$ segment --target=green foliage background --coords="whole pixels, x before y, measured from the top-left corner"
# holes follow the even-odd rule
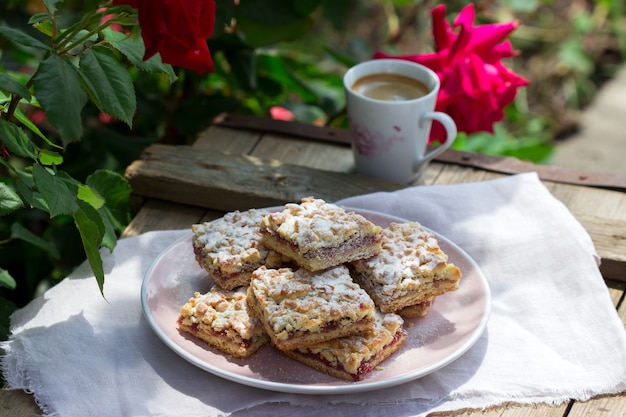
[[[433,49],[429,14],[436,1],[374,0],[245,0],[237,8],[232,0],[217,0],[216,34],[208,41],[215,63],[215,73],[201,75],[181,69],[156,71],[131,66],[128,76],[135,96],[116,94],[108,108],[130,109],[127,100],[135,100],[136,112],[120,111],[112,117],[102,115],[102,109],[82,96],[78,88],[57,86],[65,67],[55,59],[40,65],[54,66],[52,79],[36,79],[39,100],[58,103],[58,110],[42,118],[38,103],[23,104],[19,109],[31,120],[51,144],[34,135],[30,138],[49,158],[62,157],[64,172],[80,183],[90,186],[104,198],[118,234],[130,220],[129,191],[122,178],[125,169],[150,143],[189,144],[222,112],[236,112],[268,117],[271,106],[282,106],[292,111],[298,121],[346,127],[341,76],[348,66],[370,58],[376,50],[401,53],[424,53]],[[623,3],[604,0],[574,3],[558,0],[509,0],[500,2],[476,1],[478,23],[521,19],[522,25],[510,38],[522,55],[506,64],[532,82],[506,111],[507,118],[496,127],[496,133],[458,137],[455,148],[484,153],[510,155],[540,163],[548,162],[555,142],[576,126],[576,115],[590,100],[600,84],[611,76],[623,59],[625,48]],[[0,222],[0,340],[8,334],[9,314],[69,274],[85,257],[85,248],[70,209],[63,206],[67,200],[59,197],[55,214],[34,207],[3,213]],[[0,81],[9,74],[24,83],[44,58],[41,49],[13,42],[6,32],[10,27],[40,39],[41,35],[27,21],[42,8],[39,1],[10,0],[0,3]],[[67,0],[62,2],[51,1],[67,21],[75,21],[97,7],[98,1]],[[86,101],[81,111],[70,116],[80,119],[80,131],[58,131],[49,123],[68,116],[62,101]],[[85,68],[95,71],[117,71],[108,52],[95,50],[83,57]],[[1,183],[15,188],[16,180],[8,169],[1,168]],[[451,20],[466,3],[460,1],[446,2]],[[36,168],[32,174],[41,182],[59,180]],[[106,92],[121,90],[113,86],[93,89],[106,100]],[[19,167],[25,161],[16,154],[9,162]],[[12,195],[0,192],[3,205],[11,203]],[[0,133],[13,127],[0,123]],[[48,190],[59,190],[59,184],[50,184]],[[23,97],[30,93],[15,85]]]

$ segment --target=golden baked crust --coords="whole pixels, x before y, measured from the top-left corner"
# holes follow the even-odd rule
[[[284,353],[288,356],[329,375],[351,381],[360,381],[393,353],[399,349],[408,335],[403,328],[403,321],[401,317],[395,314],[384,314],[377,312],[373,327],[367,333],[339,338],[307,347],[301,347]]]
[[[236,211],[228,213],[218,220],[192,225],[191,228],[193,233],[192,240],[196,260],[209,274],[214,281],[222,288],[228,290],[248,285],[251,278],[252,271],[264,264],[276,267],[281,266],[284,259],[278,254],[266,248],[261,242],[261,236],[259,230],[259,223],[263,215],[269,211],[252,209],[245,212]]]
[[[450,291],[458,289],[458,283],[461,277],[461,272],[458,267],[448,262],[448,257],[441,249],[435,236],[416,222],[392,223],[383,232],[382,252],[371,258],[353,262],[352,267],[355,272],[355,279],[368,293],[383,313],[398,312],[410,306],[414,306]]]
[[[291,258],[299,265],[309,270],[314,271],[325,269],[355,260],[369,257],[379,252],[382,229],[357,213],[349,212],[339,206],[311,197],[302,199],[300,204],[290,203],[285,205],[283,211],[267,214],[261,219],[260,228],[264,245]]]
[[[410,318],[423,317],[427,315],[431,308],[435,297],[430,298],[417,304],[408,306],[396,311],[396,315],[397,314],[403,317]]]
[[[253,272],[253,276],[248,291],[248,305],[255,316],[259,317],[274,345],[281,350],[288,350],[366,331],[371,327],[375,312],[374,303],[364,290],[352,281],[347,267],[342,265],[319,272],[311,272],[301,268],[295,271],[289,268],[269,269],[263,266]]]
[[[195,292],[193,297],[181,308],[177,326],[181,331],[189,333],[221,351],[240,358],[246,358],[253,354],[269,341],[260,321],[249,314],[246,301],[246,292],[243,288],[235,291],[226,291],[214,286],[208,293],[202,294]]]

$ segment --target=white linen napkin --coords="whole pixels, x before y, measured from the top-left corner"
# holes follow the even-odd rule
[[[177,356],[158,339],[141,313],[140,296],[141,279],[152,261],[165,248],[189,230],[154,232],[120,240],[113,254],[103,253],[107,273],[104,300],[87,265],[82,265],[72,275],[12,316],[12,338],[3,344],[2,372],[10,388],[31,391],[47,416],[174,416],[269,415],[422,416],[434,411],[489,407],[507,402],[559,404],[571,398],[585,400],[596,395],[626,391],[626,334],[597,267],[597,257],[590,237],[567,209],[548,192],[535,174],[523,174],[496,180],[468,184],[414,187],[391,193],[377,193],[343,200],[338,204],[383,212],[419,222],[458,244],[477,262],[489,282],[492,293],[492,312],[486,331],[465,355],[435,373],[402,385],[371,392],[341,395],[302,395],[268,391],[236,384],[201,370]]]

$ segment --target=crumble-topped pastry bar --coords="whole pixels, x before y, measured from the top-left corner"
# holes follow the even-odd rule
[[[248,291],[248,304],[252,313],[260,319],[273,344],[280,350],[288,350],[323,342],[335,338],[362,333],[369,330],[373,322],[375,311],[374,303],[364,290],[354,283],[346,266],[341,265],[319,272],[311,272],[301,268],[295,271],[289,268],[269,269],[263,266],[253,272],[253,276]]]
[[[292,259],[299,265],[311,271],[317,271],[359,259],[371,257],[380,251],[380,244],[382,229],[356,213],[347,211],[340,207],[312,197],[302,199],[300,204],[290,203],[286,204],[283,210],[263,216],[260,225],[263,244],[269,248],[283,254]]]
[[[355,273],[355,280],[368,292],[382,313],[396,312],[401,315],[404,311],[411,314],[410,306],[420,310],[416,305],[426,302],[449,291],[458,289],[458,283],[461,277],[461,272],[458,267],[448,262],[448,257],[441,249],[435,236],[416,222],[392,223],[383,232],[382,252],[371,258],[353,262],[352,267]]]
[[[400,316],[410,318],[423,317],[427,315],[431,308],[435,297],[431,297],[426,300],[417,304],[405,307],[395,312],[399,314]]]
[[[331,340],[307,347],[282,352],[288,356],[329,375],[350,381],[360,381],[381,363],[400,348],[408,334],[403,328],[403,321],[401,317],[395,314],[383,314],[377,311],[374,325],[366,334],[349,336]]]
[[[246,292],[243,288],[235,291],[226,291],[214,286],[209,292],[203,295],[197,291],[181,309],[177,327],[182,331],[190,334],[202,340],[221,351],[240,358],[247,358],[270,341],[259,319],[249,315],[246,300]]]
[[[218,220],[197,224],[191,226],[193,234],[192,239],[195,256],[197,261],[209,274],[212,279],[222,288],[228,290],[248,285],[251,278],[252,271],[265,264],[275,267],[280,266],[283,259],[279,254],[266,248],[261,242],[261,237],[258,226],[262,217],[268,211],[252,209],[245,212],[236,211],[228,213]]]

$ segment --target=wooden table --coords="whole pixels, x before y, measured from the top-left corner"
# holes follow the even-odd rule
[[[395,190],[406,186],[359,176],[352,173],[352,156],[345,131],[234,115],[224,115],[202,134],[192,146],[152,145],[127,170],[127,176],[133,188],[136,213],[124,236],[131,236],[154,230],[187,228],[194,223],[218,218],[227,211],[278,205],[299,200],[303,196],[313,195],[331,202],[346,197],[370,192]],[[601,271],[622,321],[626,324],[626,196],[626,175],[585,172],[535,165],[510,158],[493,157],[449,150],[429,166],[420,179],[419,184],[446,184],[482,181],[522,172],[536,171],[554,196],[564,203],[590,234],[602,259]],[[467,416],[618,417],[626,416],[626,392],[619,395],[597,398],[584,402],[572,401],[557,407],[509,405],[488,410],[438,414],[449,416]],[[26,416],[39,412],[30,395],[17,391],[0,391],[0,415]]]

